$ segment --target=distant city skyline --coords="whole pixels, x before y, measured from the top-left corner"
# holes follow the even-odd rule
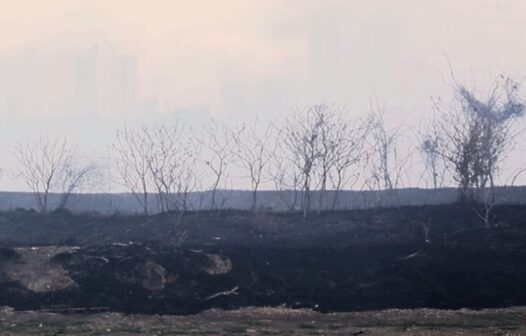
[[[496,76],[502,73],[524,83],[526,76],[526,2],[519,0],[451,0],[433,1],[409,0],[382,1],[308,0],[297,1],[263,0],[188,1],[60,0],[38,1],[23,0],[12,3],[6,1],[0,16],[0,167],[4,172],[0,179],[0,190],[28,190],[17,178],[13,148],[17,142],[33,140],[40,136],[66,136],[87,154],[98,158],[106,157],[116,129],[126,126],[181,120],[196,127],[212,118],[227,123],[249,122],[257,116],[262,121],[281,120],[296,109],[322,102],[345,106],[352,118],[365,114],[373,96],[380,102],[390,126],[408,125],[413,128],[421,128],[421,120],[433,116],[431,96],[452,99],[448,59],[457,78],[479,92],[486,93]],[[507,161],[503,175],[526,166],[524,155],[514,155]],[[516,154],[526,151],[523,136],[517,141]],[[526,184],[526,175],[518,181]],[[526,88],[521,94],[526,99]]]

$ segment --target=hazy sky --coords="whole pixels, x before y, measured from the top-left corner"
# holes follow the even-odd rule
[[[418,118],[431,115],[430,96],[450,97],[448,57],[459,79],[484,90],[500,72],[523,81],[526,74],[526,2],[522,0],[370,0],[366,1],[322,0],[211,0],[207,1],[59,0],[0,0],[0,139],[4,145],[0,150],[0,165],[9,169],[13,166],[12,146],[17,142],[43,135],[67,135],[88,151],[104,155],[117,127],[178,118],[198,123],[212,117],[227,121],[249,120],[257,115],[264,120],[285,116],[295,108],[324,101],[348,106],[354,116],[367,111],[371,96],[376,95],[384,106],[386,117],[396,123],[406,122],[416,127]],[[0,189],[22,189],[21,182],[11,181],[9,172],[1,177]]]

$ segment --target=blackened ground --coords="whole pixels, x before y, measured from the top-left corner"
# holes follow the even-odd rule
[[[188,213],[183,216],[173,213],[150,217],[77,215],[62,212],[43,215],[25,211],[4,213],[0,218],[0,240],[6,247],[0,250],[0,304],[22,309],[55,309],[65,311],[74,308],[109,310],[133,313],[192,313],[213,307],[234,308],[245,306],[268,306],[307,307],[322,311],[344,311],[392,308],[475,308],[526,305],[526,206],[500,206],[495,208],[490,219],[491,228],[485,229],[478,213],[470,206],[443,206],[327,212],[302,220],[299,214],[252,213],[235,211]]]
[[[168,213],[151,216],[77,214],[61,211],[44,214],[24,210],[5,212],[0,212],[0,245],[9,246],[74,245],[81,246],[136,242],[158,242],[164,245],[188,247],[244,245],[251,246],[321,246],[334,247],[371,245],[419,243],[428,238],[432,243],[445,242],[451,237],[472,230],[477,230],[483,225],[479,215],[483,215],[485,210],[458,205],[442,205],[361,210],[316,212],[304,221],[299,213],[274,213],[264,212],[256,213],[233,210],[188,212],[184,214]],[[491,222],[494,226],[509,226],[521,229],[526,218],[526,206],[498,206],[492,211]]]

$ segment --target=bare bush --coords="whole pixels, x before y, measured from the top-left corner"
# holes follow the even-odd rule
[[[234,155],[236,159],[237,165],[247,172],[250,180],[252,195],[252,201],[251,208],[255,211],[258,206],[257,201],[258,191],[264,177],[264,173],[274,155],[276,154],[276,129],[270,122],[261,134],[259,132],[257,119],[252,125],[248,126],[244,125],[241,129],[236,130],[232,132],[232,136],[235,146]]]
[[[289,211],[293,211],[297,210],[302,186],[300,179],[301,174],[298,169],[298,167],[290,156],[287,156],[287,152],[282,140],[282,133],[279,133],[277,140],[277,145],[276,150],[269,165],[268,174],[272,181],[280,201]]]
[[[228,185],[228,173],[227,169],[232,162],[234,155],[234,141],[232,137],[232,131],[227,127],[212,120],[209,124],[205,125],[203,136],[196,141],[201,145],[201,151],[198,159],[204,164],[208,172],[212,174],[212,182],[210,188],[210,196],[211,200],[210,205],[210,209],[218,209],[222,208],[230,196],[231,191]]]
[[[287,121],[284,133],[284,143],[293,162],[299,170],[302,189],[301,205],[303,216],[305,219],[311,208],[311,192],[313,181],[315,168],[321,155],[320,141],[321,131],[327,111],[326,105],[321,104],[310,107],[304,114],[300,111],[296,112],[292,118]]]
[[[331,208],[334,209],[340,206],[339,201],[339,195],[342,188],[348,185],[352,177],[357,177],[360,173],[356,170],[350,171],[363,159],[366,130],[368,125],[358,120],[353,122],[344,116],[344,110],[334,108],[331,112],[327,114],[322,127],[320,164],[318,169],[320,182],[320,191],[318,209],[322,210],[328,208],[327,192],[330,183],[330,187],[333,192],[333,196]]]
[[[178,123],[170,125],[159,125],[151,127],[143,127],[143,131],[148,143],[147,147],[152,150],[148,154],[148,166],[152,181],[157,193],[159,211],[163,212],[173,210],[187,210],[188,206],[188,196],[194,187],[194,177],[191,173],[195,162],[195,157],[190,153],[191,149],[191,144],[190,140],[186,135],[184,126]]]
[[[132,130],[125,128],[116,132],[116,141],[112,146],[115,156],[114,158],[120,178],[119,182],[132,193],[139,204],[142,207],[144,215],[149,213],[149,193],[151,185],[150,164],[150,157],[153,149],[149,140],[147,134],[144,130]]]
[[[88,186],[97,173],[98,167],[92,163],[82,163],[75,147],[69,146],[66,138],[40,138],[36,142],[21,144],[20,142],[15,149],[15,154],[20,167],[19,174],[26,184],[32,191],[35,197],[38,209],[45,214],[49,209],[49,193],[54,192],[62,193],[58,206],[60,208],[65,208],[72,193],[79,191]]]
[[[443,186],[445,178],[445,172],[447,168],[445,163],[438,154],[437,152],[439,144],[436,138],[432,137],[426,134],[423,139],[419,148],[420,153],[424,160],[425,167],[425,171],[430,175],[432,183],[432,188],[435,190]]]
[[[304,218],[313,206],[312,197],[313,190],[318,192],[318,201],[316,205],[318,211],[339,206],[339,192],[349,181],[349,176],[357,174],[349,174],[350,169],[362,159],[364,145],[365,125],[358,121],[354,123],[345,117],[345,109],[323,104],[319,104],[311,107],[304,111],[298,111],[292,118],[288,120],[282,132],[283,138],[283,150],[281,162],[275,166],[276,170],[274,180],[282,185],[287,184],[295,190],[299,189],[301,193],[301,207]],[[287,178],[283,173],[285,168],[291,172]],[[328,199],[329,191],[332,191],[333,197],[332,202]]]
[[[113,147],[116,163],[121,179],[121,183],[131,192],[142,207],[145,214],[149,213],[149,196],[153,191],[157,199],[158,211],[163,212],[173,210],[187,210],[189,206],[189,196],[196,186],[196,177],[194,173],[196,158],[194,145],[186,133],[184,125],[179,123],[145,126],[134,130],[124,129],[117,132],[117,140]]]
[[[475,201],[476,195],[483,195],[483,199],[493,199],[492,192],[501,162],[511,147],[514,136],[511,132],[511,128],[514,122],[524,114],[524,104],[519,100],[518,93],[519,85],[511,79],[501,76],[487,97],[479,98],[471,91],[461,84],[455,83],[455,99],[459,105],[453,106],[445,104],[440,99],[436,100],[435,105],[440,114],[434,121],[432,130],[428,137],[436,144],[431,150],[452,167],[453,176],[459,187],[459,200],[468,203]],[[486,188],[490,190],[489,198]]]
[[[381,112],[373,109],[370,113],[368,122],[367,131],[368,135],[367,140],[367,161],[366,165],[370,171],[370,175],[365,181],[365,186],[371,191],[380,191],[392,193],[398,203],[398,196],[397,189],[401,187],[405,182],[404,178],[407,172],[408,165],[414,153],[411,151],[401,151],[399,143],[401,139],[402,131],[402,127],[394,128],[390,128],[386,127],[384,118]],[[374,202],[380,201],[375,197]]]

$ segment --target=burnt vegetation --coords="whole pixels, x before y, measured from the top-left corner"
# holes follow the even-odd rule
[[[323,211],[303,219],[302,213],[275,213],[232,210],[187,212],[184,216],[174,212],[145,216],[109,216],[72,214],[62,211],[45,214],[24,211],[6,212],[0,216],[2,250],[0,254],[2,273],[0,291],[2,303],[19,309],[84,310],[119,311],[133,313],[193,313],[215,307],[231,309],[247,306],[283,306],[293,308],[309,308],[322,311],[347,311],[392,308],[463,308],[499,307],[526,304],[526,298],[519,289],[526,285],[523,263],[526,257],[526,229],[524,222],[526,206],[495,206],[492,212],[493,227],[485,228],[472,208],[460,205],[406,207],[344,211]]]
[[[389,308],[479,308],[526,305],[526,270],[523,266],[526,255],[526,205],[499,203],[497,193],[508,189],[496,186],[505,156],[512,153],[516,124],[525,111],[518,94],[518,83],[500,77],[490,95],[482,98],[455,82],[455,97],[452,105],[436,100],[437,116],[418,135],[418,144],[412,151],[399,147],[407,133],[403,128],[389,129],[377,107],[366,118],[350,120],[345,109],[323,103],[296,112],[280,126],[253,124],[233,128],[212,121],[198,137],[182,123],[121,129],[111,147],[111,167],[87,160],[64,140],[42,139],[33,144],[21,144],[16,150],[21,176],[34,193],[36,208],[0,212],[0,304],[22,309],[47,309],[59,311],[93,310],[152,313],[193,313],[215,307],[230,309],[248,306],[280,306],[328,311],[371,310]],[[140,210],[133,214],[78,213],[70,211],[72,196],[103,180],[106,170],[133,198]],[[455,183],[456,203],[410,206],[401,188],[409,186],[408,168],[415,157],[423,160],[426,170],[421,174],[431,188],[425,192],[437,197],[449,181]],[[246,210],[228,208],[235,193],[232,189],[233,171],[249,182]],[[361,209],[349,204],[348,191],[360,184]],[[522,170],[518,170],[507,187],[512,187]],[[272,197],[261,187],[273,185]],[[49,200],[59,194],[59,203]]]

